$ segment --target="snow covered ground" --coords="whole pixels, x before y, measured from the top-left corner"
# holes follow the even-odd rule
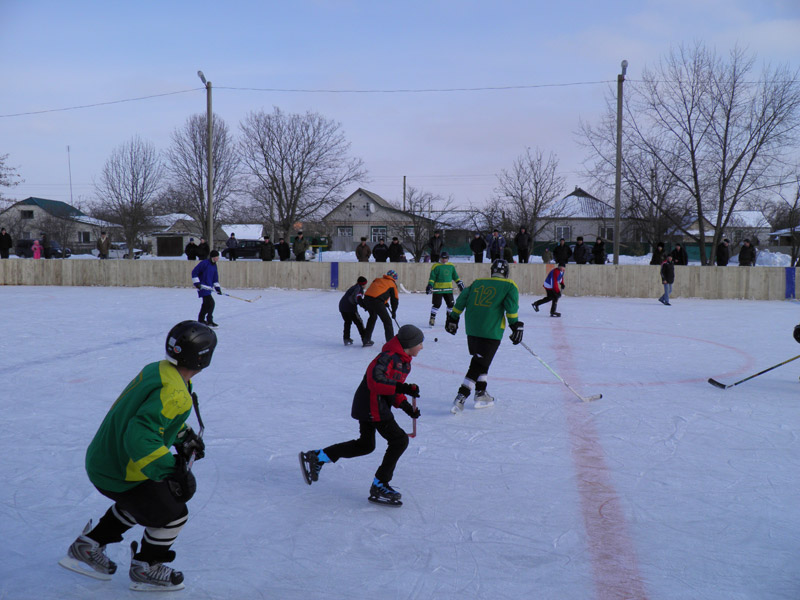
[[[337,292],[266,290],[256,303],[217,298],[218,345],[211,367],[194,379],[206,428],[207,457],[195,465],[199,491],[190,503],[190,519],[177,541],[175,567],[185,572],[186,590],[173,596],[197,599],[550,599],[767,600],[800,598],[800,523],[799,360],[726,391],[708,385],[709,376],[729,384],[800,353],[791,333],[800,316],[796,302],[680,300],[665,308],[654,299],[562,298],[560,320],[532,312],[530,295],[520,303],[526,343],[581,394],[603,393],[602,400],[583,404],[527,351],[504,340],[491,369],[489,389],[499,400],[493,408],[452,416],[448,410],[469,361],[463,327],[455,337],[427,325],[430,297],[402,294],[398,321],[422,326],[427,339],[409,380],[421,386],[419,430],[399,464],[393,482],[403,494],[403,508],[379,507],[367,502],[368,487],[386,444],[380,438],[375,454],[324,466],[319,482],[310,487],[302,481],[296,453],[357,437],[357,423],[349,417],[352,394],[378,348],[342,347]],[[191,289],[2,287],[0,293],[3,310],[0,460],[0,598],[44,600],[138,598],[128,587],[129,542],[141,538],[138,526],[108,552],[121,568],[110,583],[93,580],[60,568],[56,563],[89,518],[99,519],[110,503],[91,487],[83,469],[84,451],[113,400],[145,363],[162,358],[165,333],[178,321],[196,316],[200,303]],[[397,421],[410,432],[411,421],[400,411]],[[255,290],[229,291],[252,299]]]

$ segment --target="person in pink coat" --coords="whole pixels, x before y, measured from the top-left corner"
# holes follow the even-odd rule
[[[41,259],[42,255],[43,247],[39,242],[39,240],[34,240],[32,247],[32,253],[34,259]]]

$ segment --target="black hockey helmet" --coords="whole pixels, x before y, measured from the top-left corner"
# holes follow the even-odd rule
[[[201,370],[209,366],[217,341],[216,333],[208,326],[197,321],[188,320],[179,323],[172,328],[168,334],[166,341],[166,349],[167,359],[174,364],[192,370]]]
[[[498,259],[493,260],[491,267],[491,276],[494,277],[508,278],[509,272],[509,265],[507,261],[503,259]]]
[[[440,254],[440,262],[442,263],[446,263],[449,259],[449,253],[443,250]]]

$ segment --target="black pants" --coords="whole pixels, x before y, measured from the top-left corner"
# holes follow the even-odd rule
[[[305,253],[295,254],[295,260],[298,261],[305,261]]]
[[[386,305],[383,301],[368,296],[364,298],[364,307],[369,311],[369,316],[363,336],[367,339],[371,339],[372,333],[379,316],[384,326],[385,340],[388,342],[394,335],[394,330],[390,314]]]
[[[530,252],[520,250],[518,253],[519,263],[528,263],[529,261]]]
[[[364,337],[365,329],[361,317],[356,311],[352,312],[347,312],[339,311],[344,320],[343,339],[350,339],[351,329],[351,325],[354,324],[359,333],[362,338]]]
[[[202,297],[202,303],[198,318],[198,321],[202,323],[213,322],[213,313],[215,306],[215,301],[211,294]]]
[[[538,300],[534,303],[537,307],[552,301],[551,309],[550,314],[557,312],[557,304],[561,294],[555,292],[551,289],[546,289],[547,297]]]
[[[441,306],[443,299],[448,309],[453,309],[454,303],[453,292],[441,294],[442,293],[432,293],[432,305],[435,310],[431,310],[435,314]]]
[[[479,252],[481,253],[474,253],[474,262],[477,263],[483,263],[483,259],[484,257],[483,252]]]
[[[237,260],[237,250],[234,248],[229,248],[228,251],[228,256],[229,260],[233,261]]]
[[[373,422],[369,421],[359,421],[360,438],[337,444],[324,448],[324,452],[334,463],[341,458],[350,458],[367,455],[373,452],[376,446],[375,435],[376,431],[387,441],[388,445],[381,464],[375,473],[375,477],[385,483],[389,483],[393,477],[394,470],[399,459],[407,448],[409,441],[408,434],[392,419],[388,421]]]
[[[440,253],[435,253],[435,255],[432,251],[431,256],[431,263],[433,263],[438,262],[440,257]]]

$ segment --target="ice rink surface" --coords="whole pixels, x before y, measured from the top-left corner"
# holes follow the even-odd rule
[[[358,423],[350,418],[351,397],[383,338],[379,326],[374,348],[343,347],[338,291],[229,290],[240,297],[263,296],[254,304],[217,296],[218,344],[211,367],[194,379],[206,428],[207,457],[195,465],[199,491],[189,504],[190,518],[174,547],[187,587],[169,597],[259,599],[550,599],[767,600],[800,598],[800,442],[800,359],[726,391],[707,384],[709,376],[729,384],[800,353],[791,333],[800,316],[796,302],[717,301],[674,298],[671,308],[657,303],[658,285],[651,299],[561,298],[561,320],[532,312],[533,295],[520,298],[526,343],[581,395],[604,394],[600,401],[583,403],[522,347],[504,340],[490,370],[489,391],[498,399],[495,407],[452,415],[449,408],[469,362],[463,325],[455,338],[444,332],[442,312],[434,329],[427,327],[430,298],[421,294],[401,295],[398,322],[420,325],[427,338],[408,380],[421,386],[419,432],[400,461],[392,483],[404,496],[399,510],[367,503],[368,487],[386,444],[380,439],[373,455],[324,466],[319,482],[310,487],[302,481],[296,453],[357,437]],[[108,552],[120,569],[110,582],[96,581],[60,568],[56,563],[90,517],[96,521],[111,503],[90,486],[83,467],[85,450],[111,403],[145,364],[163,358],[166,332],[178,321],[196,317],[200,302],[192,289],[5,287],[0,289],[3,316],[0,408],[3,424],[0,440],[0,600],[141,598],[128,589],[129,542],[142,536],[138,526]],[[397,421],[410,432],[411,419],[397,410]]]

